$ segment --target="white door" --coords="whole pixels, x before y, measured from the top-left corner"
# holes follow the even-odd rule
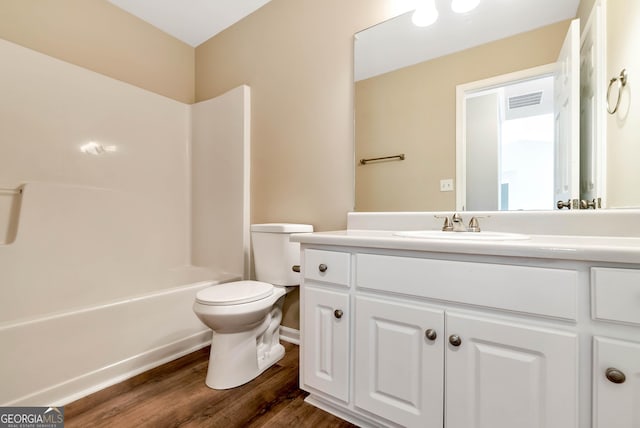
[[[554,75],[554,93],[555,137],[554,194],[556,201],[563,201],[579,199],[579,186],[580,116],[580,24],[577,18],[571,24],[556,64],[556,71]]]
[[[360,296],[356,298],[355,335],[355,405],[360,408],[405,427],[438,428],[443,427],[443,412],[444,316],[442,310],[391,302]]]
[[[594,402],[593,406],[594,414],[593,428],[640,428],[640,343],[634,343],[599,337],[594,337],[594,378]]]
[[[580,100],[581,105],[580,112],[580,199],[591,200],[604,197],[604,181],[605,155],[604,144],[606,137],[605,127],[606,123],[606,115],[604,98],[606,91],[604,74],[606,69],[604,48],[606,43],[606,35],[604,29],[604,4],[597,1],[583,30],[580,54],[580,69],[581,73],[580,82],[581,91]]]
[[[303,356],[302,373],[302,387],[309,386],[343,401],[348,402],[349,384],[349,298],[348,294],[304,285],[304,330],[302,334],[302,352]]]
[[[447,312],[446,319],[447,328],[445,422],[445,428],[568,428],[577,427],[578,340],[575,334],[521,325],[501,320]]]

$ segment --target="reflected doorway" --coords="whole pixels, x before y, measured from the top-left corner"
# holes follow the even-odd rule
[[[466,201],[464,209],[475,211],[553,209],[554,197],[554,116],[553,93],[554,83],[552,75],[543,75],[523,81],[514,82],[470,93],[466,97]]]

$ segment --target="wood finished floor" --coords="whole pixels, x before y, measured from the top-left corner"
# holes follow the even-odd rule
[[[209,388],[204,384],[208,363],[209,347],[198,351],[64,406],[66,428],[83,427],[217,427],[225,428],[242,427],[312,427],[316,428],[327,427],[338,428],[355,426],[304,402],[307,394],[298,388],[298,346],[284,343],[286,354],[284,358],[250,383],[230,390],[218,391]]]

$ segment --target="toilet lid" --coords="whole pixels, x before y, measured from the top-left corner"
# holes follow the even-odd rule
[[[252,302],[266,298],[273,294],[273,285],[268,283],[256,281],[236,281],[212,286],[199,291],[196,295],[196,301],[202,304],[209,305],[232,305]]]

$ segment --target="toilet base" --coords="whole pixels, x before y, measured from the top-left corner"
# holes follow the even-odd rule
[[[230,389],[244,384],[254,379],[267,369],[283,358],[285,352],[284,348],[279,342],[279,329],[281,317],[281,305],[276,304],[271,312],[259,327],[245,332],[227,333],[221,333],[213,332],[208,370],[205,383],[209,387],[213,389]]]

